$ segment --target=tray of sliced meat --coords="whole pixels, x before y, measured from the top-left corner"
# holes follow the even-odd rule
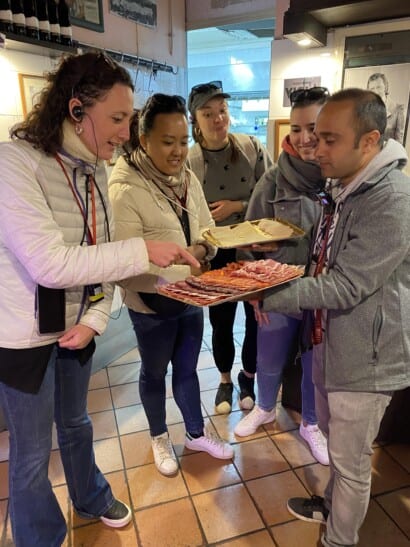
[[[242,261],[231,263],[220,269],[207,271],[199,276],[189,276],[185,280],[157,286],[157,292],[165,296],[196,306],[211,306],[231,301],[243,299],[264,290],[287,282],[302,276],[306,269],[302,266],[289,265],[270,259],[251,261]]]
[[[246,221],[236,224],[225,226],[219,226],[211,228],[203,232],[203,237],[212,244],[222,249],[233,248],[237,248],[242,246],[246,246],[302,237],[305,232],[299,227],[279,218],[266,218],[252,221]]]

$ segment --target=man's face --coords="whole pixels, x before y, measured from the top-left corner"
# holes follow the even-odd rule
[[[382,78],[378,78],[373,80],[368,83],[368,88],[369,90],[374,92],[380,96],[385,103],[386,101],[387,95],[386,93],[385,84]]]
[[[315,155],[324,177],[331,178],[340,179],[343,185],[346,185],[354,179],[356,175],[367,163],[367,159],[364,154],[362,137],[357,147],[355,147],[355,133],[353,119],[353,103],[348,100],[342,102],[326,104],[319,113],[316,123],[315,132],[318,139],[318,143]]]

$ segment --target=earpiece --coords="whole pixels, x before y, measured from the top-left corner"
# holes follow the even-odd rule
[[[72,108],[71,113],[72,118],[77,122],[81,122],[84,115],[84,111],[83,110],[82,105],[77,105]]]

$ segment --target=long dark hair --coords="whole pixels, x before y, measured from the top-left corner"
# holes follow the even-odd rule
[[[169,95],[160,93],[156,93],[151,96],[140,110],[135,111],[130,121],[130,139],[123,147],[126,153],[129,154],[140,146],[140,136],[149,134],[154,125],[156,116],[160,114],[168,114],[179,113],[187,117],[185,99],[178,95]]]
[[[81,55],[71,55],[64,57],[56,70],[46,74],[47,84],[40,94],[39,101],[33,108],[24,121],[14,126],[10,133],[11,139],[20,139],[28,141],[49,154],[53,154],[61,147],[63,137],[62,130],[63,122],[69,114],[69,100],[77,97],[83,106],[90,106],[100,99],[117,83],[127,86],[134,90],[131,79],[127,71],[102,52],[89,52]]]

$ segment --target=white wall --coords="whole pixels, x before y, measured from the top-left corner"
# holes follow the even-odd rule
[[[282,107],[284,79],[308,76],[321,76],[321,85],[326,86],[332,92],[336,91],[341,88],[343,76],[344,47],[346,37],[406,30],[410,28],[410,17],[388,22],[378,22],[339,28],[328,32],[327,46],[322,48],[303,49],[288,39],[276,40],[272,41],[271,68],[270,97],[269,122],[270,128],[268,145],[272,151],[273,143],[273,120],[280,118],[289,118],[290,107]],[[410,135],[408,130],[406,149],[410,158]],[[410,175],[410,165],[406,172]]]
[[[136,88],[134,102],[136,107],[140,107],[151,94],[157,92],[185,95],[186,87],[186,52],[185,7],[184,0],[172,0],[172,11],[171,0],[163,0],[157,3],[157,27],[153,29],[139,25],[109,13],[108,2],[104,1],[104,22],[105,32],[101,33],[73,26],[73,38],[85,44],[139,56],[172,66],[175,73],[159,71],[155,74],[146,69],[137,70],[127,65]],[[59,53],[45,48],[45,53],[36,54],[26,53],[10,49],[6,45],[6,49],[0,49],[0,126],[0,140],[7,140],[10,127],[22,119],[23,115],[19,85],[18,73],[42,75],[56,66]],[[57,58],[50,58],[50,53]]]

